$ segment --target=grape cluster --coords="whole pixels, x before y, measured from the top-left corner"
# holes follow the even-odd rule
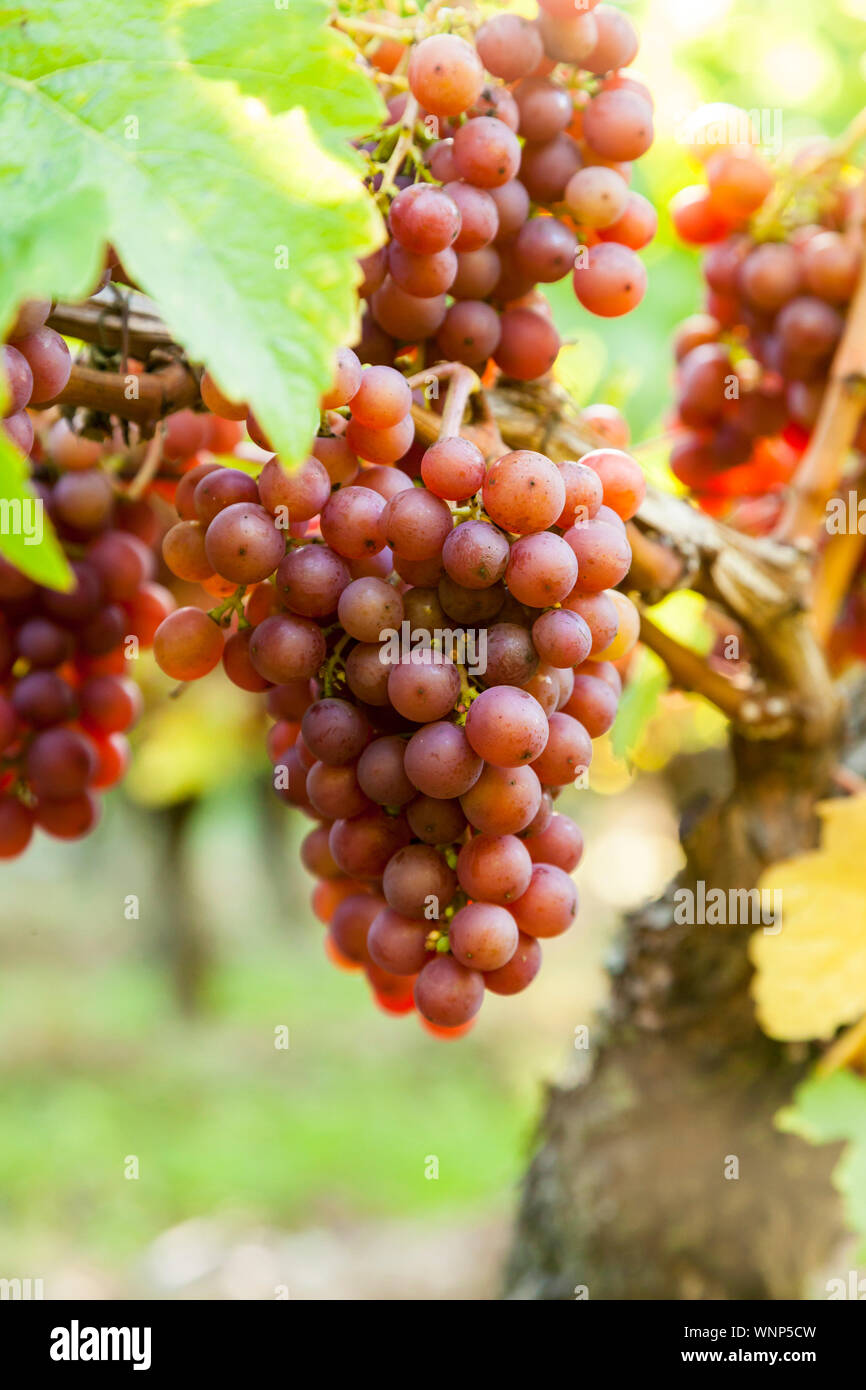
[[[672,203],[673,222],[683,239],[703,247],[701,267],[707,290],[704,310],[681,323],[675,338],[677,407],[671,469],[707,510],[757,532],[770,529],[780,513],[785,489],[819,415],[830,366],[861,271],[861,248],[858,230],[848,225],[853,205],[842,165],[829,154],[820,178],[814,174],[822,152],[809,145],[780,169],[773,169],[752,144],[740,143],[749,121],[745,113],[732,111],[716,130],[715,142],[692,147],[706,165],[707,185],[683,190]],[[866,449],[866,423],[854,446]]]
[[[244,469],[199,461],[177,485],[178,522],[164,535],[163,556],[172,573],[227,596],[210,612],[190,604],[170,614],[155,633],[154,651],[161,668],[178,681],[199,678],[219,664],[242,690],[262,692],[273,721],[267,738],[277,794],[318,822],[302,846],[304,864],[319,881],[312,900],[335,964],[364,971],[382,1008],[398,1014],[416,1009],[428,1027],[453,1037],[471,1024],[487,988],[507,995],[528,986],[541,964],[540,940],[566,931],[578,908],[571,874],[583,851],[579,827],[553,808],[559,789],[584,779],[595,739],[613,723],[621,686],[617,665],[638,638],[637,610],[618,589],[632,558],[624,526],[645,492],[642,471],[627,453],[613,446],[558,465],[539,453],[521,449],[488,462],[470,439],[452,435],[422,451],[415,478],[403,469],[367,461],[336,487],[324,460],[313,454],[291,474],[272,456],[256,478]],[[344,350],[325,400],[333,407],[348,396],[351,424],[369,431],[364,453],[377,458],[376,440],[398,427],[412,395],[402,375],[389,366],[361,366]],[[622,421],[598,406],[587,414],[595,424],[622,439]],[[219,405],[207,378],[204,398]]]
[[[634,60],[639,40],[631,22],[618,9],[591,1],[576,9],[570,0],[542,0],[537,20],[502,12],[480,25],[471,42],[455,33],[432,34],[405,50],[400,42],[371,43],[368,59],[382,74],[404,64],[409,88],[389,101],[390,127],[382,137],[363,143],[370,165],[369,182],[386,211],[390,241],[362,262],[361,296],[366,305],[357,352],[364,362],[389,366],[406,353],[420,362],[459,361],[481,371],[490,360],[506,377],[532,381],[549,371],[561,346],[546,300],[536,287],[571,275],[576,296],[593,315],[618,316],[634,308],[644,295],[647,274],[636,252],[652,240],[658,219],[647,199],[629,189],[632,162],[648,150],[653,135],[653,104],[646,85],[622,70]],[[394,146],[407,124],[412,138],[407,148]]]
[[[125,502],[100,464],[104,449],[99,442],[74,435],[65,421],[56,421],[49,432],[46,450],[36,441],[31,469],[36,500],[55,527],[70,560],[75,583],[68,592],[41,587],[0,557],[0,858],[12,858],[24,852],[36,828],[61,839],[76,839],[90,831],[99,819],[99,793],[117,784],[130,761],[126,734],[141,712],[140,688],[125,674],[139,649],[150,646],[157,628],[175,604],[170,593],[154,582],[153,526],[147,503]],[[34,366],[34,381],[45,381],[45,373]],[[16,342],[28,345],[40,330]]]
[[[8,395],[2,426],[9,438],[22,454],[29,455],[34,443],[34,427],[26,407],[52,401],[67,384],[71,373],[72,361],[68,346],[62,336],[45,325],[52,305],[49,300],[28,300],[22,304],[2,348],[2,373]]]

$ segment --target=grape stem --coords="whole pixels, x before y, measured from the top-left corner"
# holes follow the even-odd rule
[[[162,458],[164,427],[162,421],[157,424],[152,438],[148,444],[140,466],[138,470],[126,489],[126,496],[131,500],[138,500],[143,497],[151,483],[157,475]]]
[[[324,665],[322,672],[322,680],[325,697],[329,697],[333,694],[335,686],[335,675],[338,666],[342,666],[342,653],[346,645],[351,639],[349,634],[344,632],[335,645],[334,649]]]
[[[470,396],[480,388],[480,381],[476,373],[466,366],[459,365],[450,378],[446,398],[442,413],[438,436],[439,441],[460,435],[460,428]]]
[[[220,626],[226,626],[235,612],[240,615],[244,597],[246,593],[246,586],[240,585],[234,593],[226,597],[223,602],[208,612],[208,617]],[[245,622],[243,626],[249,626]]]
[[[394,191],[396,176],[412,144],[414,128],[419,112],[419,103],[411,93],[407,99],[401,121],[400,134],[383,172],[382,181],[377,195],[380,202],[388,200]]]

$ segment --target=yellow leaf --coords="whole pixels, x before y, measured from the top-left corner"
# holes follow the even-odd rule
[[[753,990],[759,1020],[765,1032],[781,1040],[823,1039],[866,1014],[866,795],[822,803],[818,808],[823,824],[820,848],[768,868],[758,885],[764,891],[781,893],[781,930],[776,934],[759,931],[752,936],[749,955],[756,969]]]

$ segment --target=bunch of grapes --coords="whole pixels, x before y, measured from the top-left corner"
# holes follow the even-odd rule
[[[262,693],[273,721],[267,738],[277,793],[317,822],[302,846],[305,866],[320,880],[312,899],[335,964],[364,971],[379,1003],[391,1013],[418,1011],[427,1027],[451,1037],[470,1026],[487,988],[508,995],[528,986],[541,964],[540,940],[566,931],[578,908],[572,873],[583,851],[579,827],[553,809],[558,790],[586,778],[594,739],[611,728],[621,687],[617,666],[638,638],[637,610],[616,587],[628,572],[631,555],[624,524],[644,497],[642,470],[625,451],[608,447],[559,466],[538,452],[511,451],[489,464],[471,440],[452,435],[422,451],[415,479],[403,469],[367,461],[338,486],[315,453],[291,474],[272,456],[255,479],[246,469],[200,461],[180,478],[175,499],[180,518],[164,537],[163,556],[173,574],[227,596],[209,611],[190,604],[170,614],[155,633],[154,651],[161,668],[178,681],[200,678],[219,664],[240,689]],[[411,396],[403,375],[386,365],[361,368],[343,351],[327,401],[344,397],[371,437],[394,429]],[[597,424],[614,429],[613,413],[597,410]],[[214,386],[205,378],[204,397],[217,405]]]
[[[576,8],[571,0],[542,0],[537,20],[503,12],[484,22],[470,40],[455,33],[430,34],[416,43],[371,41],[367,56],[381,76],[405,74],[409,89],[390,98],[388,130],[361,145],[369,160],[369,183],[387,214],[389,242],[362,262],[361,296],[366,305],[357,353],[368,364],[392,365],[402,355],[426,365],[439,359],[463,362],[481,371],[490,360],[506,377],[532,381],[550,370],[561,344],[545,298],[535,287],[571,276],[577,298],[593,314],[616,317],[634,308],[644,296],[647,275],[637,253],[655,234],[657,218],[647,199],[629,189],[632,162],[648,150],[653,136],[653,103],[646,85],[624,71],[637,53],[638,37],[631,22],[618,9],[590,0]]]
[[[683,190],[672,203],[673,224],[685,241],[704,246],[701,267],[707,290],[704,311],[682,322],[675,337],[678,436],[670,456],[673,473],[694,492],[704,509],[760,532],[771,528],[780,513],[785,489],[818,419],[830,367],[861,272],[862,238],[844,163],[832,150],[808,145],[787,164],[774,169],[749,142],[747,113],[732,111],[716,128],[714,143],[695,143],[693,150],[706,164],[707,185]],[[866,449],[866,423],[854,444]]]
[[[155,632],[175,604],[170,592],[152,582],[155,566],[148,503],[127,502],[101,465],[103,445],[74,434],[64,420],[52,425],[45,450],[37,439],[31,469],[36,504],[55,527],[70,561],[75,583],[67,593],[35,584],[4,559],[0,559],[0,858],[12,858],[24,852],[36,828],[61,839],[78,839],[99,821],[99,793],[117,784],[129,763],[129,746],[125,736],[141,712],[140,688],[126,674],[140,649],[151,646]],[[24,350],[45,328],[15,342]],[[45,381],[45,374],[34,366],[34,382]]]

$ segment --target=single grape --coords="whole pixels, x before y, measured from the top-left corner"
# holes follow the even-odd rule
[[[392,705],[405,718],[417,723],[429,723],[443,718],[456,704],[460,695],[460,676],[453,662],[443,659],[442,654],[431,649],[422,649],[405,656],[391,668],[388,678],[388,694]]]
[[[737,221],[750,216],[757,211],[772,189],[774,181],[773,171],[755,150],[747,148],[716,152],[708,161],[706,167],[708,186],[713,204],[725,216]]]
[[[179,521],[166,532],[162,544],[163,559],[172,574],[189,583],[198,583],[213,576],[214,570],[208,558],[205,547],[205,528],[201,521]]]
[[[618,701],[618,694],[607,682],[589,674],[576,674],[572,694],[563,711],[581,722],[592,739],[598,738],[612,727],[616,716]]]
[[[399,493],[385,505],[380,517],[379,532],[381,538],[395,553],[413,560],[426,560],[437,556],[453,526],[451,512],[446,502],[425,489],[412,488]]]
[[[507,539],[502,532],[489,523],[475,520],[469,520],[459,523],[448,535],[442,548],[442,558],[447,574],[460,586],[470,589],[486,589],[496,584],[505,573],[509,557],[509,547]]]
[[[560,340],[555,327],[546,319],[532,310],[524,308],[512,308],[503,313],[500,320],[500,340],[494,352],[494,360],[505,376],[524,381],[534,380],[546,374],[553,365],[559,352]]]
[[[592,744],[588,734],[581,724],[573,717],[558,711],[549,716],[549,735],[544,749],[531,765],[543,786],[563,786],[574,782],[576,777],[586,772],[592,760]]]
[[[380,535],[379,521],[386,505],[384,499],[372,489],[351,485],[333,493],[322,511],[320,524],[323,537],[329,546],[339,554],[350,559],[359,559],[383,549],[386,540]]]
[[[545,747],[548,735],[548,724],[543,710],[529,693],[515,686],[490,686],[471,703],[466,720],[466,735],[474,751],[488,763],[499,767],[512,768],[533,762]]]
[[[97,761],[93,744],[85,735],[69,728],[51,728],[35,734],[25,756],[25,771],[32,790],[40,800],[62,800],[78,796],[85,791],[96,771]]]
[[[276,514],[284,508],[291,523],[309,520],[320,512],[329,499],[331,483],[326,467],[319,459],[313,456],[308,458],[294,470],[284,469],[276,457],[267,461],[258,477],[258,494],[265,509],[272,514]]]
[[[585,167],[574,174],[566,187],[564,201],[578,222],[587,227],[596,228],[609,227],[617,221],[625,211],[630,196],[627,184],[615,170],[602,165]]]
[[[305,617],[322,618],[335,612],[341,596],[351,582],[350,572],[343,558],[328,546],[321,544],[308,544],[290,550],[281,561],[276,572],[275,593],[290,611]]]
[[[484,991],[483,976],[479,971],[468,969],[449,955],[437,955],[423,967],[414,986],[414,1000],[419,1013],[431,1023],[444,1027],[454,1027],[467,1022],[477,1014],[483,1001]]]
[[[488,191],[498,214],[498,226],[495,235],[498,241],[508,240],[517,232],[529,216],[530,204],[529,194],[523,184],[517,179],[512,179],[506,183]],[[479,293],[474,297],[485,297]]]
[[[428,491],[441,498],[456,501],[464,501],[475,494],[483,482],[485,471],[484,458],[479,448],[470,441],[459,436],[455,436],[441,440],[426,450],[422,460],[421,475]],[[459,527],[446,538],[445,545],[456,533]]]
[[[643,249],[655,236],[658,225],[658,215],[652,204],[641,194],[629,191],[624,210],[614,223],[598,228],[598,235],[603,242],[617,242],[635,251]]]
[[[393,236],[406,250],[417,255],[434,254],[452,245],[457,239],[461,224],[460,211],[446,188],[442,189],[428,183],[418,183],[403,189],[392,202],[389,215],[390,228]]]
[[[575,294],[582,305],[592,313],[602,317],[617,317],[629,312],[641,302],[646,289],[647,278],[645,266],[631,249],[616,242],[605,242],[590,248],[586,262],[575,267],[573,277]]]
[[[554,524],[561,513],[565,502],[565,486],[561,473],[551,461],[541,454],[528,450],[519,450],[504,455],[490,466],[485,477],[483,492],[484,506],[491,519],[506,530],[518,534],[541,531]]]
[[[458,252],[475,251],[481,249],[493,241],[499,231],[499,219],[497,203],[495,197],[496,189],[485,189],[458,180],[447,183],[443,190],[458,208],[460,227],[453,243],[454,249]]]
[[[69,380],[72,368],[72,360],[68,346],[60,334],[47,327],[40,327],[28,335],[15,340],[15,349],[27,360],[32,376],[32,388],[29,399],[31,405],[44,403],[54,399],[62,392]]]
[[[470,898],[500,905],[506,904],[525,893],[531,879],[532,861],[524,842],[513,835],[496,836],[475,835],[460,850],[457,863],[457,872],[460,885]]]
[[[2,346],[2,376],[6,383],[7,395],[5,415],[12,415],[24,409],[30,401],[33,388],[33,374],[26,357],[13,346],[6,345]]]
[[[518,269],[534,282],[538,281],[546,283],[560,280],[574,267],[577,239],[572,231],[563,223],[552,217],[536,217],[525,223],[517,235],[514,245],[514,258]]]
[[[403,605],[400,595],[393,586],[375,578],[362,578],[351,582],[343,591],[339,599],[338,614],[339,620],[346,632],[359,641],[371,643],[384,641],[389,631],[399,630],[403,617]]]
[[[468,121],[457,130],[454,137],[453,162],[460,178],[477,187],[485,188],[501,186],[515,177],[520,166],[521,148],[516,136],[504,121],[492,116],[479,116]]]
[[[284,535],[274,524],[273,518],[263,507],[250,503],[243,502],[230,505],[218,513],[208,527],[205,537],[205,546],[207,557],[213,569],[224,578],[239,586],[261,582],[273,572],[285,553]]]
[[[500,995],[510,995],[518,993],[527,988],[537,974],[541,966],[542,958],[541,948],[537,940],[518,929],[518,944],[513,954],[507,963],[495,970],[485,972],[483,977],[486,988]]]
[[[518,946],[518,930],[515,920],[505,908],[489,902],[476,901],[460,909],[451,921],[449,929],[449,943],[454,958],[467,967],[484,971],[498,969],[506,964]]]
[[[53,671],[42,670],[32,672],[20,678],[11,693],[11,703],[15,713],[21,721],[35,728],[43,728],[62,723],[72,718],[76,707],[75,693],[67,682]]]
[[[456,272],[450,284],[450,293],[455,300],[483,300],[491,293],[498,282],[501,274],[501,259],[494,246],[485,246],[476,251],[459,253],[456,258]]]
[[[534,674],[538,666],[538,656],[528,629],[516,623],[499,621],[488,630],[486,640],[485,668],[482,674],[486,684],[490,686],[507,685],[523,686]]]
[[[374,804],[361,787],[357,776],[357,763],[349,762],[336,767],[317,760],[306,772],[305,791],[310,803],[318,814],[330,820],[354,817],[372,809]]]
[[[536,862],[533,868],[530,884],[524,895],[513,904],[510,909],[521,931],[531,936],[544,938],[558,936],[568,929],[577,914],[578,906],[577,890],[573,881],[565,871],[555,865]]]
[[[361,364],[356,354],[349,347],[339,347],[336,354],[334,375],[332,385],[323,395],[320,402],[322,409],[332,409],[344,406],[353,399],[361,382],[362,372]]]
[[[253,666],[263,678],[276,685],[308,678],[315,674],[325,659],[326,645],[321,630],[314,622],[299,616],[273,615],[263,620],[254,630],[250,645],[250,656]]]
[[[528,141],[537,143],[549,141],[566,129],[572,119],[573,107],[570,93],[543,77],[529,76],[519,83],[514,93],[520,116],[520,134]]]
[[[589,12],[579,13],[573,7],[567,18],[556,18],[543,8],[537,21],[545,52],[552,60],[580,66],[598,44],[598,29],[594,16]]]
[[[0,859],[16,858],[26,849],[32,837],[34,819],[33,812],[16,798],[10,795],[5,795],[0,798]]]
[[[531,22],[521,16],[507,13],[500,13],[495,15],[481,26],[476,35],[475,41],[478,54],[487,71],[507,82],[513,82],[528,75],[537,67],[543,56],[543,48],[539,32]]]
[[[478,98],[484,83],[484,72],[481,60],[473,47],[463,39],[453,34],[440,34],[427,37],[412,49],[409,60],[408,77],[410,90],[424,110],[438,116],[455,116],[466,110]]]
[[[138,686],[128,678],[112,675],[90,676],[82,685],[79,692],[80,719],[84,727],[100,735],[126,732],[136,723],[144,708],[143,698]]]
[[[388,705],[388,681],[391,665],[387,659],[383,659],[383,649],[377,644],[358,644],[348,653],[345,663],[347,682],[352,693],[359,699],[372,706],[381,707]]]
[[[357,759],[370,739],[370,727],[362,712],[348,701],[336,698],[326,698],[312,703],[303,714],[301,724],[302,736],[313,757],[330,765],[340,765]]]
[[[378,879],[385,873],[387,864],[397,852],[406,845],[410,837],[408,826],[402,817],[393,817],[378,808],[349,819],[340,818],[332,825],[329,836],[329,846],[335,861],[344,873],[359,879]]]
[[[406,808],[407,819],[414,836],[426,843],[436,845],[446,845],[461,839],[468,824],[458,799],[443,799],[420,794]]]
[[[258,673],[253,664],[250,654],[252,629],[245,629],[234,633],[227,638],[223,651],[222,658],[223,667],[230,681],[241,689],[254,693],[260,693],[269,689],[270,683]]]
[[[478,300],[462,299],[451,305],[447,311],[437,337],[437,343],[440,353],[448,360],[459,361],[479,368],[496,351],[500,338],[500,316],[492,306]]]
[[[456,253],[449,247],[431,255],[414,255],[395,241],[389,247],[388,267],[390,276],[397,286],[411,296],[426,298],[438,296],[450,290],[457,272],[458,263]],[[371,368],[367,370],[390,370],[384,367]]]
[[[428,928],[413,918],[408,917],[386,906],[376,916],[370,926],[367,938],[367,948],[371,960],[382,969],[394,975],[416,975],[433,956],[426,949]]]
[[[404,754],[407,746],[404,740],[398,736],[388,736],[374,740],[364,749],[358,763],[358,780],[362,789],[371,800],[381,805],[389,807],[401,806],[415,798],[416,789],[404,770]]]
[[[153,642],[154,657],[161,669],[174,680],[187,681],[201,678],[217,665],[223,653],[223,632],[201,609],[188,606],[176,609],[163,619],[156,631]]]
[[[592,647],[592,636],[584,619],[566,609],[550,609],[535,620],[532,630],[532,640],[541,660],[557,668],[574,667],[588,658]]]
[[[486,764],[477,781],[460,799],[461,806],[471,825],[480,832],[493,835],[516,834],[527,827],[537,814],[541,803],[541,785],[531,766],[506,769]]]
[[[520,179],[530,197],[537,203],[548,206],[562,201],[569,181],[583,163],[580,151],[575,141],[565,133],[561,133],[550,140],[538,143],[528,143],[524,146],[520,170]]]
[[[382,889],[389,907],[407,917],[434,922],[439,921],[453,898],[457,885],[456,875],[436,848],[428,845],[412,844],[400,849],[390,858],[384,871]]]
[[[404,766],[406,774],[413,785],[422,795],[448,800],[458,798],[470,789],[482,774],[483,759],[475,752],[462,728],[449,722],[443,721],[428,724],[414,733],[406,745]]]
[[[510,592],[520,602],[534,608],[540,608],[561,602],[571,593],[579,578],[579,563],[567,540],[546,531],[523,536],[512,544],[505,578]]]
[[[358,963],[365,963],[370,959],[367,947],[368,935],[373,922],[385,907],[383,900],[378,895],[366,893],[348,895],[339,903],[331,919],[329,934],[343,956]]]
[[[626,67],[633,62],[639,48],[639,38],[632,21],[619,9],[611,5],[601,4],[594,8],[597,36],[596,45],[584,61],[584,65],[591,73],[602,74]]]

